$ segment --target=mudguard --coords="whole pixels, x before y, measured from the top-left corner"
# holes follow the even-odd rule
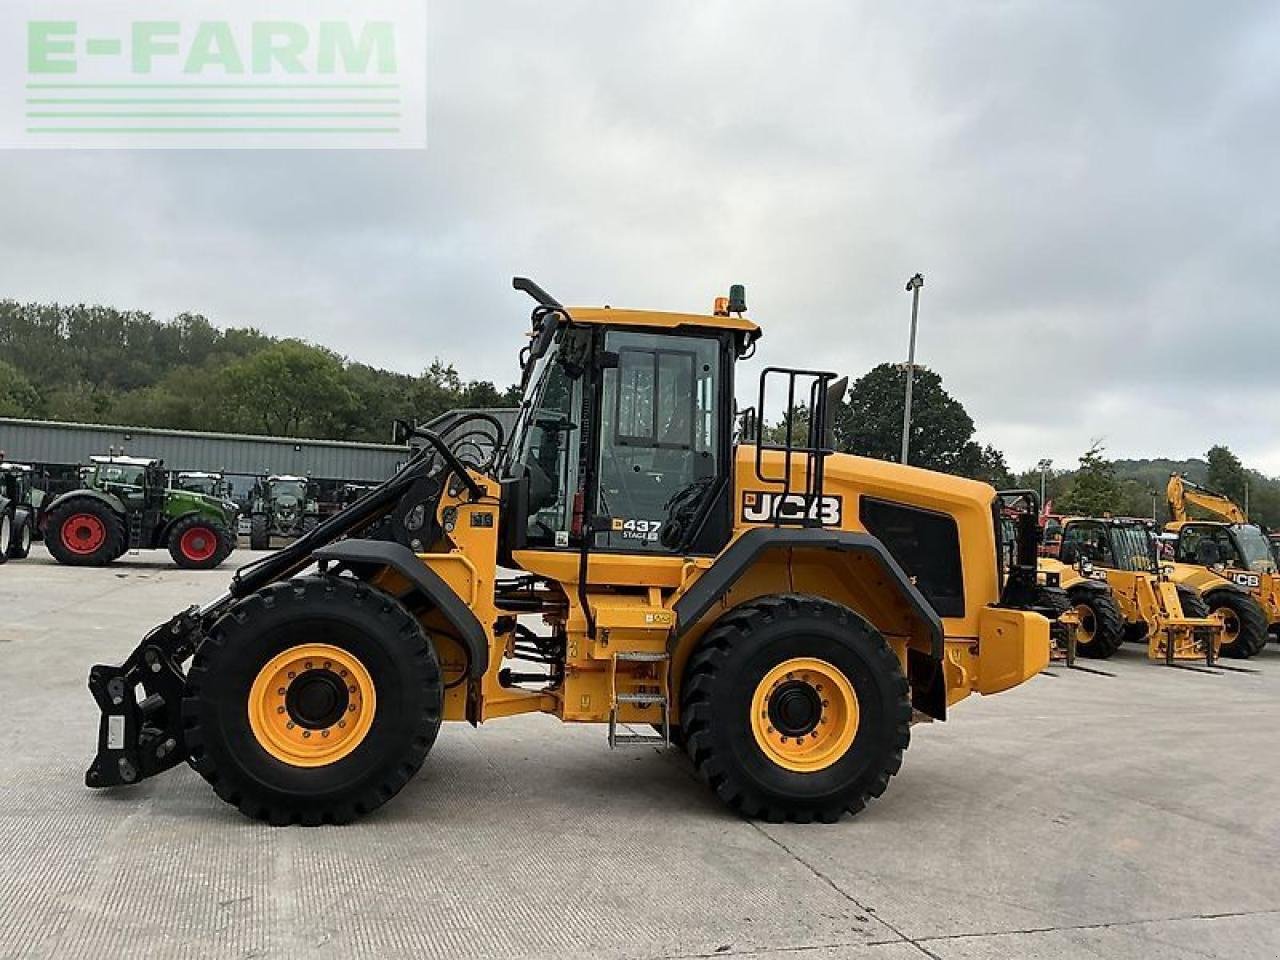
[[[71,500],[81,498],[87,498],[97,500],[105,504],[118,513],[123,515],[127,512],[123,502],[113,495],[98,490],[87,488],[79,488],[60,495],[42,507],[42,512],[47,515],[62,504]]]
[[[481,624],[463,600],[408,547],[392,541],[357,539],[345,539],[315,550],[311,557],[319,562],[340,564],[358,575],[371,574],[384,567],[389,567],[406,578],[426,599],[438,609],[455,629],[468,655],[468,678],[477,679],[486,672],[489,662],[489,649],[487,636]]]

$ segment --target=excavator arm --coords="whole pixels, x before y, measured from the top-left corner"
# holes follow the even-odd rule
[[[1187,512],[1187,506],[1195,506],[1207,512],[1214,518],[1230,523],[1244,523],[1248,521],[1242,510],[1228,497],[1208,490],[1175,473],[1170,476],[1166,493],[1172,520],[1176,522],[1184,522],[1190,519]]]

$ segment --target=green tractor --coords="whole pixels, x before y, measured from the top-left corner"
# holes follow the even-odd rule
[[[320,521],[320,512],[314,484],[306,477],[287,475],[271,475],[257,479],[251,495],[250,547],[255,550],[270,549],[272,536],[293,540],[314,529]]]
[[[124,456],[94,456],[88,471],[82,475],[82,487],[59,496],[49,505],[44,531],[47,548],[59,563],[82,566],[102,566],[113,562],[130,549],[167,548],[176,565],[189,569],[209,569],[219,566],[234,549],[238,506],[234,502],[188,490],[172,489],[166,485],[167,474],[161,460]]]
[[[11,559],[22,559],[28,556],[32,540],[36,533],[37,493],[33,488],[33,468],[28,465],[0,461],[0,565]]]
[[[230,499],[229,485],[221,472],[181,471],[176,474],[174,485],[175,489],[199,493],[221,500],[226,500]]]

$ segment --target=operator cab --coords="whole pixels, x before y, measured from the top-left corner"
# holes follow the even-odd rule
[[[717,554],[729,540],[732,524],[730,505],[734,409],[733,364],[757,338],[760,329],[740,315],[746,308],[742,296],[722,302],[713,316],[589,308],[563,308],[537,289],[533,341],[522,357],[525,388],[502,470],[508,505],[505,551],[529,549],[665,555]]]
[[[1208,566],[1221,565],[1258,573],[1277,573],[1277,561],[1273,548],[1260,527],[1252,524],[1228,524],[1192,521],[1181,524],[1177,532],[1178,537],[1175,556],[1178,562]]]
[[[1103,568],[1139,572],[1154,572],[1156,568],[1156,555],[1151,534],[1147,526],[1139,522],[1110,519],[1071,519],[1062,526],[1060,553],[1061,562],[1073,565],[1084,557]]]

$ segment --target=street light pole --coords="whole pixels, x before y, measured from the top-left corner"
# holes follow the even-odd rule
[[[905,465],[909,462],[910,431],[914,369],[919,297],[919,292],[924,283],[922,274],[917,273],[906,283],[906,291],[913,293],[908,362],[907,364],[904,415],[902,434],[902,445],[900,462]]]
[[[1051,467],[1053,462],[1051,458],[1042,458],[1037,465],[1040,472],[1040,500],[1041,508],[1044,509],[1046,494],[1046,476],[1048,471]]]

